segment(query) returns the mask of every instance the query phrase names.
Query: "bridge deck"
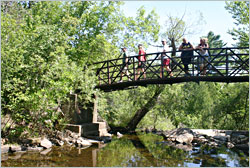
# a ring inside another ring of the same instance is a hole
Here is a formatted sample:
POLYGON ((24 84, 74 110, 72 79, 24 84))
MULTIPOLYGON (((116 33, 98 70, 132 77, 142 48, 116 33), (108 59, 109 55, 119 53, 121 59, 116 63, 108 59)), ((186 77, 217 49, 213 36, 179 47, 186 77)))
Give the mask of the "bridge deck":
POLYGON ((181 51, 177 51, 176 56, 170 56, 171 52, 157 53, 151 53, 146 55, 147 60, 146 65, 144 70, 146 74, 146 79, 143 78, 143 73, 137 74, 138 59, 136 58, 139 56, 132 56, 128 57, 128 64, 124 65, 121 58, 95 63, 96 71, 96 75, 98 76, 99 82, 98 86, 96 88, 106 91, 120 90, 125 89, 133 88, 137 86, 145 86, 149 84, 171 84, 185 82, 198 82, 202 81, 213 82, 249 82, 249 48, 220 48, 208 49, 209 55, 208 57, 201 56, 198 50, 193 50, 194 54, 190 59, 191 59, 189 66, 188 75, 185 73, 183 63, 180 55, 181 51), (171 60, 171 72, 174 76, 170 78, 170 72, 167 72, 163 65, 163 53, 171 60), (201 75, 203 71, 200 67, 201 63, 199 58, 204 58, 204 66, 206 73, 205 75, 201 75), (127 68, 128 74, 124 73, 122 78, 122 82, 120 81, 121 75, 124 71, 125 66, 127 68))
POLYGON ((150 84, 173 84, 185 82, 196 82, 198 83, 202 81, 211 82, 223 82, 227 83, 238 82, 249 82, 249 76, 238 76, 228 77, 208 76, 192 76, 190 77, 183 77, 173 78, 153 79, 143 79, 136 81, 127 81, 115 83, 107 85, 108 84, 101 85, 97 85, 99 86, 95 87, 105 91, 111 91, 127 89, 135 88, 137 86, 146 86, 150 84))

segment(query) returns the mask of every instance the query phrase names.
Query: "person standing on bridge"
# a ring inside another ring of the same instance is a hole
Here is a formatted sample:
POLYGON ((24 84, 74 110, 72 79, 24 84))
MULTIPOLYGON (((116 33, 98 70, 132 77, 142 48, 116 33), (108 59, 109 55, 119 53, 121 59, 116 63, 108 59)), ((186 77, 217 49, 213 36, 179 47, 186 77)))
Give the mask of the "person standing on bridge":
POLYGON ((200 40, 200 44, 195 48, 198 49, 199 49, 200 57, 199 55, 198 61, 199 71, 203 71, 201 73, 201 75, 206 75, 206 66, 207 66, 206 62, 208 62, 208 56, 209 56, 207 48, 209 48, 209 46, 207 42, 207 38, 201 38, 200 40))
POLYGON ((128 48, 124 47, 120 49, 122 49, 122 56, 123 54, 122 60, 123 64, 122 62, 122 69, 120 78, 120 82, 122 82, 122 79, 123 77, 125 73, 128 78, 129 78, 128 66, 128 62, 127 51, 126 53, 127 49, 128 48))
POLYGON ((179 48, 179 50, 182 50, 181 57, 181 59, 184 65, 185 75, 185 76, 190 75, 188 71, 188 65, 190 64, 191 60, 191 59, 193 56, 193 52, 194 48, 192 44, 185 39, 187 38, 183 38, 183 42, 179 48))
POLYGON ((142 72, 145 80, 146 78, 146 74, 145 70, 146 66, 146 53, 143 48, 142 44, 139 44, 138 47, 139 50, 138 59, 139 62, 138 63, 137 72, 135 80, 137 80, 139 78, 140 72, 142 72))
MULTIPOLYGON (((162 53, 162 63, 160 76, 161 78, 163 77, 164 69, 165 67, 168 73, 169 72, 170 77, 174 76, 173 75, 170 68, 170 56, 171 58, 170 53, 168 57, 166 54, 167 53, 162 53)), ((170 48, 167 46, 166 39, 162 39, 163 51, 163 52, 167 52, 170 51, 170 48)))

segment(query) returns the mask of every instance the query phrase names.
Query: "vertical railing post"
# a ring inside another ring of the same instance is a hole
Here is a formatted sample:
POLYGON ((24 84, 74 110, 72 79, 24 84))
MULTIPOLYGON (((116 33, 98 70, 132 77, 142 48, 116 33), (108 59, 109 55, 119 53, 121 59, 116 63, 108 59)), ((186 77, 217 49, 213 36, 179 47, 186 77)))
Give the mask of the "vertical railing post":
POLYGON ((135 72, 136 74, 135 69, 135 57, 133 57, 133 78, 134 82, 136 79, 136 75, 135 72))
POLYGON ((208 55, 207 59, 208 63, 207 68, 207 73, 208 75, 210 71, 212 66, 211 63, 212 65, 211 60, 212 60, 210 51, 208 48, 208 55))
POLYGON ((226 48, 226 76, 228 76, 228 67, 229 69, 228 64, 228 60, 229 62, 228 55, 228 50, 226 48))
POLYGON ((198 53, 197 57, 196 61, 197 59, 197 76, 200 76, 200 55, 198 53))
POLYGON ((109 62, 108 60, 107 65, 107 73, 108 79, 108 83, 111 84, 110 75, 109 62))
POLYGON ((161 72, 161 77, 164 78, 164 70, 163 63, 164 59, 163 58, 163 54, 161 54, 161 70, 160 74, 161 72))
POLYGON ((194 63, 195 65, 194 60, 194 55, 191 59, 192 65, 192 76, 194 76, 194 63))

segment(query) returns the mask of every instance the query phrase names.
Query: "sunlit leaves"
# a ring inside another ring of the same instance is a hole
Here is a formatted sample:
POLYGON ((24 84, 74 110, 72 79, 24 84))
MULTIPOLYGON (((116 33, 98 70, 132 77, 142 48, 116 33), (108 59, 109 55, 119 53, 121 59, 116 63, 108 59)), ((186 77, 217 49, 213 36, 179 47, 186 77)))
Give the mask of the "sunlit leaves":
POLYGON ((249 1, 239 1, 234 2, 226 2, 226 6, 225 7, 228 11, 228 12, 232 14, 232 17, 236 20, 235 24, 236 24, 238 28, 236 30, 235 28, 229 31, 228 33, 232 35, 234 40, 238 41, 237 42, 236 46, 244 47, 249 46, 249 1))

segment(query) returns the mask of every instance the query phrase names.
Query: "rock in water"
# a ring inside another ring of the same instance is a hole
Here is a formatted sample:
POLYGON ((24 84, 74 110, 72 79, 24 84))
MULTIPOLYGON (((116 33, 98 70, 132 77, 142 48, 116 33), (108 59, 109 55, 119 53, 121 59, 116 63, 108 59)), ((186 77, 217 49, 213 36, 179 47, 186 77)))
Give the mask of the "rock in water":
POLYGON ((194 135, 193 131, 187 128, 180 128, 173 130, 169 132, 167 136, 171 139, 183 144, 191 144, 191 143, 193 140, 194 135))
POLYGON ((91 143, 90 142, 86 140, 81 137, 77 139, 77 143, 81 145, 82 146, 90 146, 93 144, 91 143))
POLYGON ((227 147, 229 148, 233 148, 234 146, 234 144, 230 142, 227 142, 227 147))
POLYGON ((117 137, 119 138, 123 136, 121 133, 117 132, 117 137))
POLYGON ((52 143, 46 138, 43 138, 41 141, 41 145, 40 143, 41 146, 46 148, 47 149, 52 147, 52 143))
POLYGON ((176 141, 180 143, 191 144, 191 143, 193 139, 193 135, 188 133, 184 133, 184 134, 179 135, 176 137, 176 141))

